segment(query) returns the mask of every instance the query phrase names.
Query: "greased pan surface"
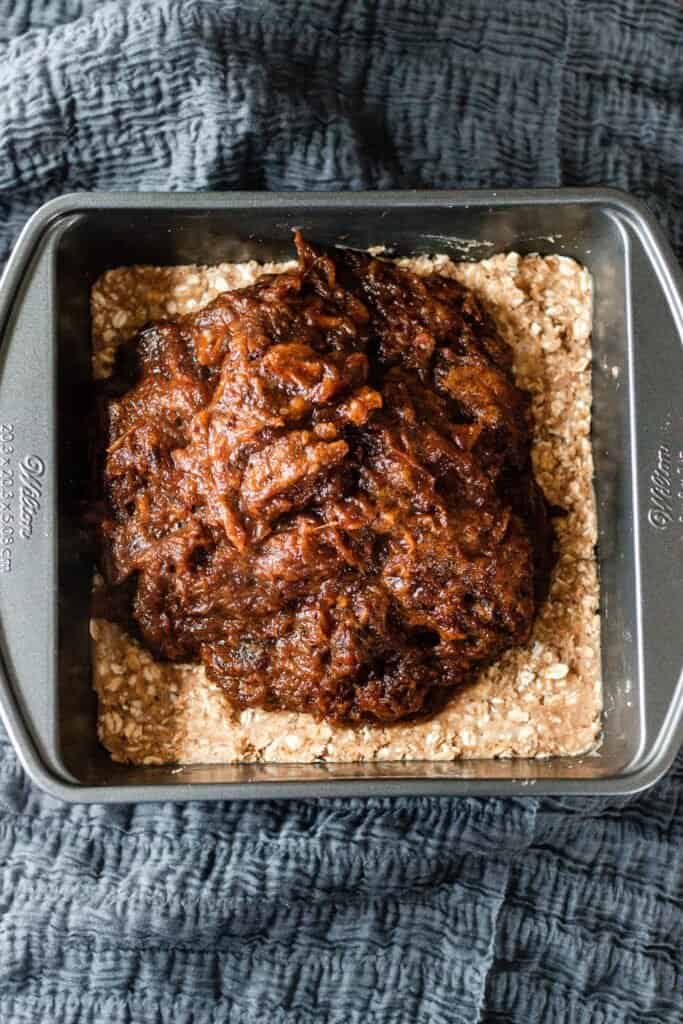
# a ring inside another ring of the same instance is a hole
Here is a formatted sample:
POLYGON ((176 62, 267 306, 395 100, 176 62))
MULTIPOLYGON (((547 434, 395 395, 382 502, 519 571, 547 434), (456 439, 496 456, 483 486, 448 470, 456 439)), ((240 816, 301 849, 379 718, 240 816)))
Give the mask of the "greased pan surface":
POLYGON ((627 195, 608 189, 489 192, 90 194, 64 196, 43 206, 25 226, 0 284, 0 650, 0 712, 24 766, 38 784, 61 799, 91 801, 413 794, 480 795, 547 793, 630 793, 653 783, 670 766, 683 737, 683 281, 670 249, 646 207, 627 195), (362 247, 382 243, 399 255, 443 251, 457 259, 477 259, 501 251, 560 253, 586 264, 594 279, 593 445, 599 522, 604 738, 597 755, 572 758, 326 765, 228 765, 134 768, 113 764, 96 739, 96 699, 90 683, 88 624, 92 553, 82 519, 90 491, 88 428, 91 402, 89 292, 103 270, 127 264, 207 263, 248 259, 272 260, 291 255, 291 227, 300 226, 313 240, 362 247))

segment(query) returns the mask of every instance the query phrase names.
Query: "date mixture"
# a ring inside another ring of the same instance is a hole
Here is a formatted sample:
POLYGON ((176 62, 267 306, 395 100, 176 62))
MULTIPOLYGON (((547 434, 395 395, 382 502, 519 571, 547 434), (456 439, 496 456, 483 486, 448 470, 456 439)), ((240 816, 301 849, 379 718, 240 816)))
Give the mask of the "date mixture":
POLYGON ((348 250, 317 249, 297 234, 298 267, 220 295, 201 311, 153 323, 118 351, 117 365, 103 392, 104 480, 106 507, 102 528, 106 590, 99 595, 99 614, 123 622, 158 660, 201 663, 235 708, 285 709, 336 722, 394 722, 437 709, 504 651, 528 641, 539 605, 546 597, 553 560, 553 531, 548 504, 534 476, 531 457, 532 418, 529 394, 514 383, 511 349, 472 292, 456 280, 435 273, 422 277, 389 261, 348 250))

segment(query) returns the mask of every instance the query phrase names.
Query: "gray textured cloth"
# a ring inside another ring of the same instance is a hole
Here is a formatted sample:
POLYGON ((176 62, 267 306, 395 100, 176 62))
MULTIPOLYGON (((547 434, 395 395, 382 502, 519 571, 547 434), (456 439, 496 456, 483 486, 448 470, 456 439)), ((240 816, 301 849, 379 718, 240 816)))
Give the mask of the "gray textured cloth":
MULTIPOLYGON (((447 1022, 613 1024, 680 1021, 683 1002, 683 761, 653 790, 629 801, 471 800, 390 800, 121 807, 62 807, 27 784, 3 733, 0 739, 0 1021, 9 1024, 220 1024, 310 1024, 443 1024, 447 1022)), ((602 0, 534 3, 529 0, 351 0, 155 3, 84 0, 0 0, 0 260, 29 213, 48 197, 73 188, 160 189, 617 184, 646 197, 683 255, 683 14, 676 0, 602 0)))

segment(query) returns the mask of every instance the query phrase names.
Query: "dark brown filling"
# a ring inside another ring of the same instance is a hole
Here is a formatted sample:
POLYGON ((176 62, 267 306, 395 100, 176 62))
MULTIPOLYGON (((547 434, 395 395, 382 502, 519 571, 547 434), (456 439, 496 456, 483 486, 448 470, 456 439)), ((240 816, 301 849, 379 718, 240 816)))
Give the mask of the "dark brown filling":
POLYGON ((199 313, 152 324, 121 352, 120 365, 104 396, 104 482, 107 512, 102 523, 104 566, 111 594, 122 591, 141 640, 161 659, 202 662, 237 707, 286 708, 332 719, 393 721, 430 710, 506 649, 527 639, 552 566, 553 533, 546 501, 532 474, 530 397, 513 383, 510 350, 467 288, 441 276, 419 277, 388 262, 347 250, 322 251, 296 235, 299 268, 224 294, 199 313))

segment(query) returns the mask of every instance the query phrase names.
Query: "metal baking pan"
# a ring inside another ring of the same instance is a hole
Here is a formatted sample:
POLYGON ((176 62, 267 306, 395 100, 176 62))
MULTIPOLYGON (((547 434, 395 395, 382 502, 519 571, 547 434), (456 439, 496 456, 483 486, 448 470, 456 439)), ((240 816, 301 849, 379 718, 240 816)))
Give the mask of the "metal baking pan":
POLYGON ((42 788, 66 800, 87 801, 373 795, 627 794, 649 786, 668 769, 683 739, 683 279, 664 237, 643 203, 610 189, 487 192, 108 194, 67 195, 42 206, 23 230, 0 284, 0 599, 0 712, 24 767, 42 788), (291 228, 298 225, 315 241, 365 247, 382 242, 399 255, 448 251, 454 258, 477 259, 501 251, 560 253, 576 258, 589 268, 595 283, 593 443, 599 516, 604 737, 597 755, 570 758, 322 765, 228 765, 133 768, 114 764, 96 739, 96 699, 90 683, 88 611, 93 558, 82 516, 89 486, 87 427, 91 411, 89 290, 103 270, 122 265, 281 259, 292 254, 291 228))

